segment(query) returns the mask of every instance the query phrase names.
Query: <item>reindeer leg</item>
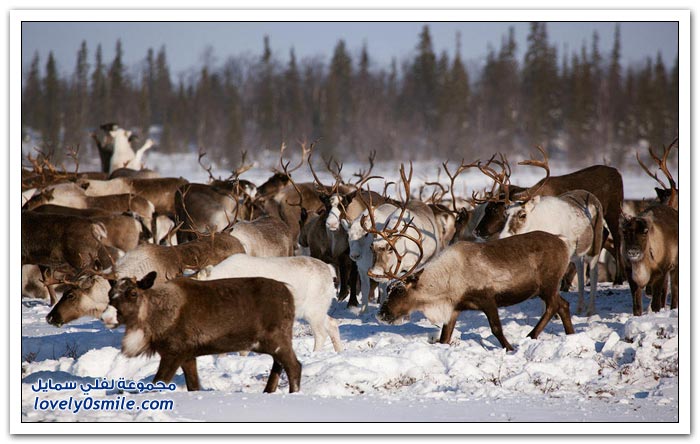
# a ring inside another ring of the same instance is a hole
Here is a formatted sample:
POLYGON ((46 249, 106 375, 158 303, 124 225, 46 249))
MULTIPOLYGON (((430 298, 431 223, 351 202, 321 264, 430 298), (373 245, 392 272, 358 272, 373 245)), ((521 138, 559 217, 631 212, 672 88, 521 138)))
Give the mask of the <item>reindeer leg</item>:
POLYGON ((568 292, 570 290, 574 275, 576 272, 576 268, 573 263, 569 263, 567 270, 561 282, 560 291, 568 292))
POLYGON ((584 265, 583 261, 581 257, 577 257, 573 260, 576 270, 577 274, 578 288, 578 296, 577 308, 576 312, 580 315, 583 314, 585 302, 584 298, 585 288, 585 274, 584 265))
POLYGON ((590 287, 589 303, 588 305, 587 316, 593 316, 596 312, 596 298, 597 294, 598 272, 598 260, 599 256, 596 256, 589 261, 590 287))
POLYGON ((614 280, 612 285, 623 285, 626 276, 623 272, 623 267, 619 264, 622 264, 621 247, 621 243, 619 223, 619 218, 622 210, 618 207, 613 211, 606 212, 605 221, 613 238, 614 250, 614 256, 616 264, 618 264, 614 280))
POLYGON ((274 358, 273 364, 266 386, 264 389, 264 393, 272 393, 276 391, 279 381, 281 372, 283 368, 282 364, 278 360, 274 358))
POLYGON ((533 339, 536 339, 538 335, 542 332, 544 328, 550 321, 556 311, 560 308, 560 304, 558 300, 560 297, 556 287, 552 289, 543 291, 540 296, 544 300, 546 305, 544 313, 534 328, 527 336, 533 339))
POLYGON ((679 293, 679 271, 677 266, 675 269, 671 271, 670 275, 671 281, 671 302, 670 309, 678 309, 679 296, 678 291, 679 293))
POLYGON ((325 324, 326 324, 326 318, 321 320, 317 320, 312 323, 310 321, 310 325, 314 338, 314 344, 313 351, 316 352, 320 350, 323 346, 325 342, 325 339, 328 334, 325 324))
POLYGON ((642 316, 642 305, 643 287, 637 285, 637 283, 632 280, 629 280, 630 292, 631 290, 633 301, 633 314, 636 316, 642 316))
POLYGON ((293 350, 290 342, 289 346, 285 347, 276 354, 275 359, 275 364, 279 363, 287 375, 289 383, 289 393, 299 392, 300 388, 301 370, 302 367, 293 350))
POLYGON ((562 321, 566 334, 573 334, 574 330, 571 319, 570 313, 570 309, 568 301, 559 294, 558 297, 558 308, 557 312, 562 321))
POLYGON ((514 349, 510 343, 508 342, 503 333, 497 306, 495 301, 491 300, 486 302, 481 308, 487 317, 491 330, 494 335, 499 341, 504 349, 505 348, 509 351, 513 351, 514 349))
POLYGON ((162 381, 166 383, 170 382, 174 376, 176 372, 178 367, 182 366, 182 362, 179 358, 171 356, 161 356, 161 358, 158 369, 154 377, 153 382, 157 382, 162 381))
POLYGON ((335 351, 339 352, 343 351, 343 346, 340 337, 338 324, 336 320, 330 316, 326 316, 325 327, 333 345, 335 351))
POLYGON ((196 358, 192 358, 184 362, 181 367, 185 376, 185 379, 188 391, 199 391, 200 387, 196 362, 196 358))
POLYGON ((440 338, 439 343, 444 344, 449 344, 451 341, 452 334, 454 330, 458 316, 460 312, 456 310, 451 314, 450 320, 447 323, 443 325, 440 338))
POLYGON ((337 261, 338 271, 338 277, 340 282, 340 286, 338 296, 338 301, 342 301, 348 296, 349 292, 349 285, 347 264, 341 258, 337 261))

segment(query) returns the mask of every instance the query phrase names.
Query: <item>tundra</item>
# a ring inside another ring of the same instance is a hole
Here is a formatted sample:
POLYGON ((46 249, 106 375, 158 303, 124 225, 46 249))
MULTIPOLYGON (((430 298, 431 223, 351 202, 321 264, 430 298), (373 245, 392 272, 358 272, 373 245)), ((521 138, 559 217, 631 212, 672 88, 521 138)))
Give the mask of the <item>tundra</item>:
POLYGON ((293 296, 285 284, 266 278, 241 278, 206 281, 179 278, 155 286, 156 272, 151 272, 142 279, 126 278, 110 282, 109 301, 114 310, 106 309, 102 319, 111 329, 122 323, 126 327, 121 352, 128 357, 158 354, 161 362, 152 382, 170 383, 179 367, 183 370, 188 391, 200 390, 196 361, 197 356, 243 351, 250 351, 272 355, 273 365, 264 392, 269 393, 276 391, 283 368, 288 377, 290 394, 300 389, 301 366, 292 347, 292 333, 295 309, 293 296))
MULTIPOLYGON (((460 312, 466 310, 482 310, 487 318, 492 332, 506 350, 514 350, 503 334, 498 308, 517 304, 537 295, 544 301, 546 308, 542 317, 528 336, 535 340, 556 312, 561 317, 566 334, 575 333, 571 322, 568 302, 562 298, 558 291, 560 281, 566 270, 569 260, 569 250, 565 242, 558 237, 541 231, 529 233, 483 243, 457 242, 449 247, 419 271, 402 276, 390 285, 388 298, 381 306, 377 317, 381 322, 394 323, 414 311, 421 311, 431 322, 443 325, 439 343, 448 344, 460 312)), ((388 273, 388 277, 398 277, 388 273)))

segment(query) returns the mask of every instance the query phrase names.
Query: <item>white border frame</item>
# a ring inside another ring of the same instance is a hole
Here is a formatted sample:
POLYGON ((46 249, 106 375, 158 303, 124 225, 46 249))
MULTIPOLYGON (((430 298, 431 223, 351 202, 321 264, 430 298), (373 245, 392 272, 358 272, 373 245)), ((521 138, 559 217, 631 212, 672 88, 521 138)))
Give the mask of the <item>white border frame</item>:
POLYGON ((20 173, 21 151, 13 148, 13 141, 21 141, 21 117, 19 112, 9 112, 9 133, 10 236, 9 240, 10 370, 10 434, 124 434, 181 434, 185 433, 216 434, 238 433, 243 434, 273 433, 278 434, 330 434, 360 431, 365 434, 482 434, 487 433, 510 434, 562 434, 585 433, 630 434, 690 434, 691 367, 690 362, 690 306, 691 298, 690 275, 690 177, 690 43, 690 10, 421 10, 345 10, 181 10, 175 11, 153 10, 105 10, 14 10, 9 13, 9 77, 9 110, 19 110, 21 102, 21 21, 103 21, 107 17, 112 21, 397 21, 610 21, 679 21, 679 105, 680 109, 679 136, 681 143, 678 184, 685 191, 681 194, 680 229, 682 240, 680 244, 680 301, 679 328, 683 333, 680 343, 679 394, 679 423, 606 423, 593 426, 589 424, 551 423, 546 428, 540 423, 510 423, 420 424, 403 423, 389 424, 363 424, 361 428, 349 428, 342 423, 323 423, 278 424, 274 427, 251 423, 231 424, 207 423, 203 424, 97 423, 76 425, 72 423, 41 424, 21 422, 21 368, 17 363, 21 353, 21 318, 12 314, 21 313, 21 298, 11 296, 20 293, 21 264, 16 259, 20 254, 20 237, 16 235, 20 229, 20 173))

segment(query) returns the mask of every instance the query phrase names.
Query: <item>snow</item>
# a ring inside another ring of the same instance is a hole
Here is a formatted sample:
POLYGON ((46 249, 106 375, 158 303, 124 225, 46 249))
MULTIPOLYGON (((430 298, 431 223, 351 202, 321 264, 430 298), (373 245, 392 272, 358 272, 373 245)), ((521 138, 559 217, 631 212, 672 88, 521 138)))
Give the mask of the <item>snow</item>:
MULTIPOLYGON (((336 354, 328 341, 322 351, 314 353, 312 332, 307 324, 298 321, 294 330, 294 348, 302 365, 301 391, 290 396, 285 375, 276 394, 261 394, 273 361, 266 355, 241 356, 235 353, 200 357, 197 361, 203 391, 187 393, 181 370, 175 377, 175 393, 137 393, 97 390, 89 394, 95 399, 172 399, 175 408, 165 411, 82 411, 78 414, 57 410, 35 411, 35 398, 54 401, 87 396, 80 392, 34 392, 32 386, 42 381, 87 383, 101 378, 150 382, 158 367, 159 357, 126 358, 120 351, 124 327, 108 331, 98 319, 82 318, 61 328, 48 325, 44 319, 50 309, 44 300, 22 300, 22 421, 194 421, 255 422, 259 421, 354 422, 641 422, 677 422, 679 418, 679 310, 665 310, 633 317, 629 287, 600 283, 596 315, 590 317, 572 316, 575 334, 566 336, 560 320, 553 319, 536 341, 526 337, 541 315, 543 304, 537 299, 499 310, 505 335, 516 349, 507 353, 493 336, 483 313, 471 311, 460 314, 451 345, 435 344, 440 329, 415 312, 408 323, 395 327, 376 322, 376 303, 362 316, 335 301, 328 313, 338 320, 344 351, 336 354)), ((193 181, 206 181, 207 175, 197 164, 195 155, 163 155, 153 151, 147 155, 146 165, 169 175, 185 177, 193 181)), ((624 174, 626 197, 638 198, 654 196, 652 179, 636 174, 624 174)), ((461 194, 488 185, 482 174, 471 172, 460 177, 456 190, 461 194)), ((434 180, 439 162, 415 163, 414 186, 426 180, 434 180)), ((542 177, 521 167, 514 167, 513 182, 528 185, 542 177)), ((261 184, 271 172, 258 164, 242 177, 261 184)), ((374 172, 395 180, 398 175, 396 163, 378 163, 374 172)), ((293 175, 297 182, 312 180, 305 167, 293 175)), ((577 292, 562 294, 575 307, 577 292)), ((361 164, 347 164, 343 171, 359 171, 361 164)), ((228 176, 228 172, 214 167, 214 175, 228 176)), ((330 174, 319 174, 324 182, 331 182, 330 174)), ((552 175, 572 171, 553 168, 552 175)), ((687 306, 688 298, 681 297, 681 306, 687 306)), ((381 180, 372 185, 381 191, 381 180)))

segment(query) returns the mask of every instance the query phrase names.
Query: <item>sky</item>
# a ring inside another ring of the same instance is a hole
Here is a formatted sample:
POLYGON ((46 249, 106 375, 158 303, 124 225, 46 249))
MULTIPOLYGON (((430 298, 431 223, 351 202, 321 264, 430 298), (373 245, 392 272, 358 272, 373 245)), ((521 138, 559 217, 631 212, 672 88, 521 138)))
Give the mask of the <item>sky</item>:
MULTIPOLYGON (((330 23, 316 22, 227 22, 223 23, 111 22, 24 22, 22 26, 22 60, 23 72, 27 70, 33 54, 38 50, 41 60, 42 70, 49 52, 53 50, 60 72, 66 74, 73 73, 77 51, 82 40, 87 41, 90 62, 94 61, 94 52, 98 44, 102 45, 103 59, 107 64, 113 59, 116 40, 121 38, 125 64, 133 70, 142 62, 149 47, 156 49, 165 44, 169 64, 174 78, 202 63, 205 50, 210 45, 215 63, 223 63, 228 57, 242 55, 259 56, 262 52, 264 35, 269 35, 271 48, 279 61, 287 62, 290 48, 294 48, 298 59, 319 56, 328 61, 338 40, 343 39, 356 60, 364 43, 367 45, 373 68, 388 67, 393 56, 399 61, 412 56, 422 25, 429 24, 435 52, 446 50, 454 56, 457 31, 461 34, 461 56, 468 64, 477 65, 485 57, 489 44, 497 50, 510 25, 514 26, 519 58, 524 55, 529 24, 525 22, 441 22, 435 23, 401 22, 393 23, 359 22, 330 23)), ((641 63, 649 56, 654 58, 659 51, 668 67, 672 65, 678 53, 678 27, 676 22, 625 22, 621 24, 622 44, 622 61, 624 65, 641 63)), ((549 41, 556 46, 560 55, 567 51, 578 51, 583 43, 590 45, 592 33, 597 30, 600 36, 600 49, 603 54, 609 53, 613 43, 615 22, 548 22, 549 41)))

